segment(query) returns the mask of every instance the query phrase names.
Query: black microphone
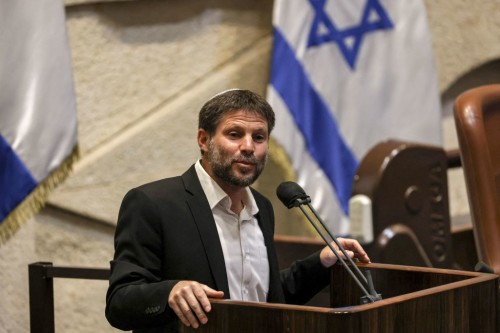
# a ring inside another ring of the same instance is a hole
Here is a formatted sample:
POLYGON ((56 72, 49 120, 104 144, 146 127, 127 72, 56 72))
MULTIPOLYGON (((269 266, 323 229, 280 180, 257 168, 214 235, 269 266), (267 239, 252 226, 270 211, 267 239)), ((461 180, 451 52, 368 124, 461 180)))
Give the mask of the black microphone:
POLYGON ((289 209, 293 207, 298 207, 303 204, 311 202, 310 198, 300 186, 296 183, 288 181, 289 182, 284 182, 279 185, 276 192, 278 197, 287 208, 289 209))
POLYGON ((341 263, 358 285, 365 295, 361 297, 361 303, 366 304, 364 303, 374 302, 382 299, 380 294, 377 294, 373 286, 370 272, 366 270, 366 278, 352 260, 343 247, 338 241, 334 235, 330 232, 314 209, 310 204, 311 201, 309 197, 298 183, 288 181, 280 184, 277 189, 276 193, 278 197, 287 208, 299 207, 303 213, 335 255, 341 263), (339 248, 344 256, 348 259, 358 276, 353 272, 335 248, 330 243, 317 225, 302 206, 303 205, 307 205, 323 228, 339 248), (359 278, 360 278, 370 291, 369 293, 361 282, 359 278))

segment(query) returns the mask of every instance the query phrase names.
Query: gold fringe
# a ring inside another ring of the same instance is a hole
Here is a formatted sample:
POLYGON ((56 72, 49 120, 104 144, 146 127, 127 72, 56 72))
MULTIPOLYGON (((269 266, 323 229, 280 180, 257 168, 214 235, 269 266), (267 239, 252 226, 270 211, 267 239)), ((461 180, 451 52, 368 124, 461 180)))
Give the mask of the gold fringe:
POLYGON ((276 163, 279 167, 282 172, 285 179, 292 181, 296 181, 296 174, 292 167, 291 161, 285 151, 279 143, 271 137, 270 142, 270 149, 272 158, 276 163))
POLYGON ((79 149, 77 144, 71 153, 60 166, 55 170, 28 195, 26 199, 19 204, 6 218, 0 225, 0 245, 4 244, 10 237, 14 235, 17 230, 40 210, 44 207, 47 198, 49 194, 53 189, 67 178, 71 171, 73 164, 79 159, 79 149))
MULTIPOLYGON (((291 181, 296 181, 297 179, 296 174, 292 167, 292 164, 287 154, 281 145, 272 138, 270 140, 270 149, 272 158, 281 171, 285 179, 291 181)), ((312 236, 316 238, 317 234, 314 228, 303 214, 298 214, 298 218, 300 219, 301 223, 305 228, 305 236, 312 236)))

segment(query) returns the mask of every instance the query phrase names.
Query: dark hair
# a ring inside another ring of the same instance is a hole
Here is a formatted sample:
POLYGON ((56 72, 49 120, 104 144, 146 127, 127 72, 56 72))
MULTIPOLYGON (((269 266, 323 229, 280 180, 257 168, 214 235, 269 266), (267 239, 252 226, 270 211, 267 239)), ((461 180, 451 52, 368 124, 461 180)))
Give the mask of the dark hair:
POLYGON ((199 113, 199 123, 198 127, 205 130, 210 135, 214 134, 218 125, 225 114, 230 111, 241 110, 255 112, 263 116, 267 121, 269 134, 270 134, 275 124, 275 117, 273 109, 265 99, 259 95, 249 90, 234 89, 226 91, 214 96, 204 104, 199 113))

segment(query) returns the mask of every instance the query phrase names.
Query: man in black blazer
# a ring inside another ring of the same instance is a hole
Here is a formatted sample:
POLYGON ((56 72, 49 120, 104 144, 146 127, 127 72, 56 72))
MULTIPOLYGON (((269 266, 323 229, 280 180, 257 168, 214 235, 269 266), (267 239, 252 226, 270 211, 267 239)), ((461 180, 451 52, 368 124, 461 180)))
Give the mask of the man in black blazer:
MULTIPOLYGON (((329 283, 329 267, 336 262, 336 258, 328 247, 302 260, 297 261, 288 269, 279 271, 273 240, 274 230, 274 215, 272 206, 268 199, 249 187, 259 177, 267 159, 269 136, 274 124, 274 112, 267 102, 257 94, 246 90, 234 89, 216 95, 202 107, 199 117, 198 143, 203 157, 180 176, 161 180, 133 189, 126 194, 120 210, 115 236, 115 255, 111 265, 110 284, 106 299, 106 318, 115 327, 136 332, 176 332, 179 318, 184 325, 196 327, 207 322, 206 312, 210 311, 209 298, 223 298, 280 303, 303 304, 329 283)), ((370 260, 357 241, 349 239, 338 239, 350 254, 365 262, 370 260)))

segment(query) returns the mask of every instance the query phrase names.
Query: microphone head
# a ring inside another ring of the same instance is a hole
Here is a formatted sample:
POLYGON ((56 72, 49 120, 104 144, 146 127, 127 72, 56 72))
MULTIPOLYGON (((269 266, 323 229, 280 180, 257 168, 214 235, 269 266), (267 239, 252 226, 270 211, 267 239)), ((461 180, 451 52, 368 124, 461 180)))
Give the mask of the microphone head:
POLYGON ((277 188, 276 193, 281 202, 288 208, 297 207, 302 204, 310 201, 310 199, 305 192, 301 186, 294 182, 287 181, 280 184, 277 188))

